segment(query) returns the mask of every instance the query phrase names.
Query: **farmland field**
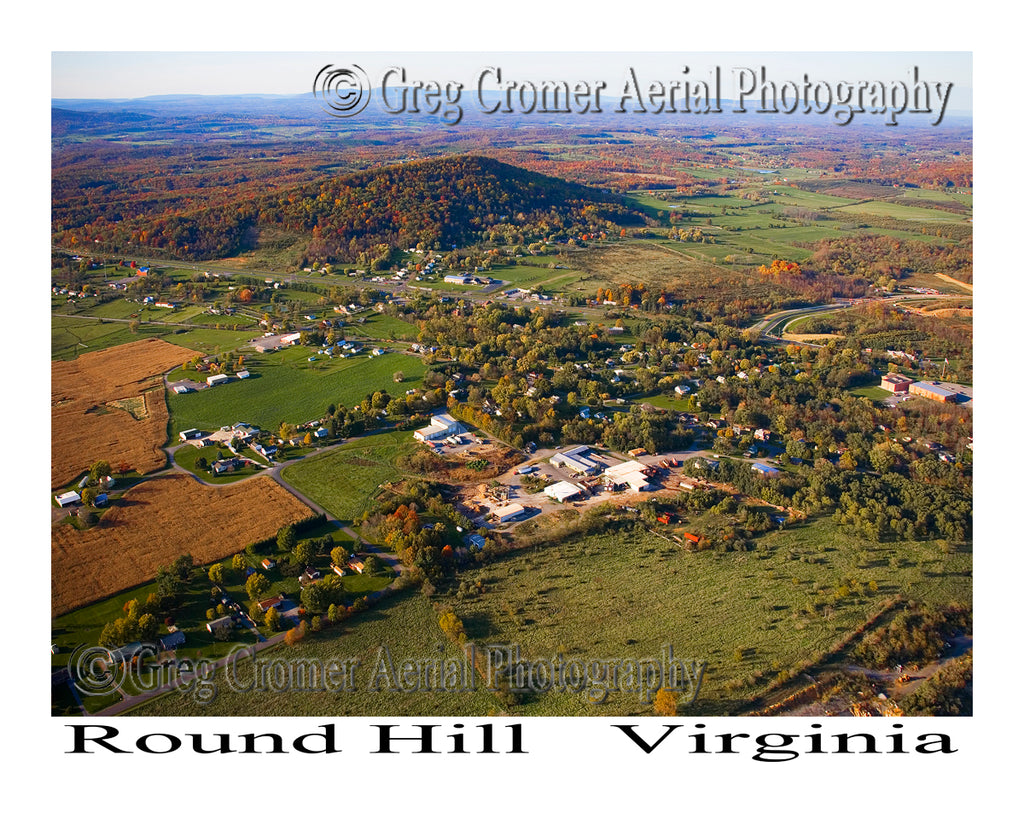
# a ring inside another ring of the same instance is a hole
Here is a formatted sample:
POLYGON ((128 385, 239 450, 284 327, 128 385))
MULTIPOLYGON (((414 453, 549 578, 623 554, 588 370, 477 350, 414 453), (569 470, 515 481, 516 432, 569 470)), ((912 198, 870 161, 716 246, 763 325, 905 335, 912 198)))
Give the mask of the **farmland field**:
POLYGON ((169 328, 157 325, 141 325, 134 335, 126 322, 107 322, 96 319, 54 314, 51 320, 51 360, 71 360, 82 354, 98 351, 152 337, 167 335, 169 328))
MULTIPOLYGON (((306 347, 292 347, 269 354, 245 357, 245 365, 251 374, 250 378, 231 382, 217 387, 183 395, 170 394, 168 398, 172 421, 172 434, 191 428, 214 430, 223 425, 243 421, 268 429, 276 430, 282 422, 300 424, 323 415, 329 403, 353 406, 375 390, 385 390, 396 396, 417 385, 426 367, 420 358, 393 353, 371 358, 364 356, 341 360, 329 360, 322 356, 312 363, 306 360, 316 351, 306 347), (406 376, 402 384, 394 383, 393 374, 400 371, 406 376)), ((196 377, 195 372, 175 371, 170 378, 196 377)))
POLYGON ((124 461, 142 474, 163 467, 167 459, 161 449, 166 439, 168 418, 161 373, 191 356, 194 351, 156 339, 147 339, 84 355, 73 361, 53 362, 51 366, 51 485, 55 487, 65 484, 98 460, 105 460, 115 466, 124 461))
POLYGON ((390 432, 359 439, 338 447, 323 455, 309 458, 285 468, 282 475, 287 482, 342 520, 352 520, 360 516, 383 483, 399 479, 403 475, 395 465, 396 457, 417 446, 410 432, 390 432))
POLYGON ((644 282, 653 293, 663 289, 670 294, 685 293, 688 298, 697 298, 705 294, 728 292, 742 293, 746 297, 752 297, 771 286, 754 275, 740 270, 720 267, 712 263, 693 258, 689 250, 683 251, 646 242, 630 242, 585 250, 576 259, 575 264, 579 264, 590 275, 579 284, 568 288, 592 295, 597 286, 617 286, 625 282, 644 282))
POLYGON ((125 493, 119 504, 105 514, 100 524, 83 531, 67 525, 55 526, 51 532, 52 614, 57 615, 154 578, 158 565, 166 565, 182 554, 191 553, 197 563, 206 563, 233 554, 253 542, 270 536, 283 525, 309 516, 310 510, 270 478, 262 477, 217 489, 202 486, 189 476, 174 475, 151 478, 125 493))

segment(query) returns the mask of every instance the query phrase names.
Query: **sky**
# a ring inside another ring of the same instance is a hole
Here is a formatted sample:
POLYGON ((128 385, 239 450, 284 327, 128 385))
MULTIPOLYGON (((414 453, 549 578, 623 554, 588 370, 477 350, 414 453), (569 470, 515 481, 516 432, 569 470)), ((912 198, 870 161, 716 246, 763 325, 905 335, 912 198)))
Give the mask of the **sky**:
POLYGON ((919 67, 921 79, 954 84, 949 111, 970 111, 972 104, 972 60, 970 52, 627 52, 363 52, 57 51, 52 54, 52 98, 121 99, 166 94, 292 94, 310 91, 315 74, 325 65, 360 64, 374 83, 392 66, 406 67, 408 80, 458 81, 473 87, 482 67, 500 66, 506 79, 575 81, 604 79, 614 86, 633 67, 641 81, 707 77, 716 66, 722 70, 724 97, 733 97, 733 68, 766 69, 768 78, 800 82, 805 74, 813 81, 906 81, 912 68, 919 67))

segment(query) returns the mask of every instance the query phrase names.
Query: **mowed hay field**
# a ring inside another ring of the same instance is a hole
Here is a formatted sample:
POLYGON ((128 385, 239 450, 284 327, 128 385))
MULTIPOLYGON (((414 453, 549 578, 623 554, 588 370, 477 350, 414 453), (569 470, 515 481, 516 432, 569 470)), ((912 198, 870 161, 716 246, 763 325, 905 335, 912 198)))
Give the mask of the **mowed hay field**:
POLYGON ((106 460, 115 468, 123 461, 142 474, 163 467, 166 455, 160 450, 167 437, 168 414, 161 374, 193 356, 192 350, 157 339, 146 339, 86 354, 73 361, 54 361, 51 366, 51 485, 58 488, 73 479, 97 460, 106 460))
POLYGON ((266 475, 223 487, 205 487, 186 475, 167 475, 146 480, 124 494, 120 504, 105 514, 99 524, 83 532, 67 524, 53 528, 51 538, 51 612, 56 616, 154 578, 158 565, 166 565, 182 554, 190 553, 198 564, 210 563, 242 550, 248 544, 273 535, 282 525, 308 517, 312 511, 266 475))

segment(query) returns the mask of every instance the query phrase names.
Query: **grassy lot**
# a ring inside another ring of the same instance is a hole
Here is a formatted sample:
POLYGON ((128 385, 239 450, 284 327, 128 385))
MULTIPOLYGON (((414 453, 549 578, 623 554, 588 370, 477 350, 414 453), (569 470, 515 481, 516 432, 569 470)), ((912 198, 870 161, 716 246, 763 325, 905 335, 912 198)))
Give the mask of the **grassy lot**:
MULTIPOLYGON (((189 348, 212 354, 234 350, 248 343, 257 333, 252 329, 214 329, 205 327, 185 330, 178 328, 168 340, 189 348)), ((210 320, 217 317, 210 316, 210 320)))
MULTIPOLYGON (((323 415, 329 403, 353 406, 374 390, 387 390, 394 396, 420 384, 420 379, 426 368, 420 359, 395 353, 380 356, 330 360, 320 355, 314 363, 306 360, 316 351, 311 348, 293 347, 268 354, 248 356, 245 362, 251 378, 184 395, 168 394, 168 403, 172 420, 172 438, 182 430, 192 428, 211 430, 243 420, 265 429, 276 430, 282 422, 300 424, 323 415), (405 380, 402 384, 394 384, 393 374, 398 371, 404 372, 405 380)), ((170 375, 171 380, 196 375, 178 370, 170 375)))
POLYGON ((881 401, 886 399, 892 397, 892 393, 878 386, 867 386, 849 390, 850 394, 860 397, 866 397, 874 401, 881 401))
POLYGON ((395 431, 365 437, 343 445, 320 456, 316 456, 284 468, 282 477, 300 491, 342 520, 355 520, 366 509, 371 498, 376 495, 381 484, 399 479, 402 474, 394 464, 396 457, 420 445, 413 440, 412 433, 395 431))
MULTIPOLYGON (((175 463, 209 483, 216 484, 224 484, 231 483, 261 472, 259 468, 249 467, 233 472, 214 476, 208 469, 201 469, 196 466, 196 462, 199 457, 205 458, 208 465, 217 459, 219 452, 223 451, 228 457, 233 457, 228 450, 215 446, 201 448, 189 445, 178 447, 173 456, 175 463)), ((251 453, 252 458, 262 460, 256 453, 251 453)), ((244 457, 250 457, 250 453, 245 452, 244 457)))
MULTIPOLYGON (((943 555, 934 544, 870 545, 841 531, 830 522, 820 521, 806 527, 765 535, 758 553, 690 553, 653 535, 601 536, 539 549, 466 574, 467 581, 482 580, 486 593, 454 604, 470 638, 479 642, 517 642, 530 657, 549 657, 556 653, 596 658, 658 656, 662 644, 672 643, 676 656, 706 659, 710 665, 694 713, 717 714, 733 711, 766 684, 777 670, 790 668, 825 650, 869 616, 886 598, 901 592, 912 598, 936 602, 971 599, 969 554, 943 555), (851 593, 823 613, 811 614, 805 609, 825 595, 854 586, 854 580, 864 587, 860 594, 851 593), (744 682, 757 673, 764 676, 752 684, 744 682), (867 589, 872 580, 878 591, 867 589)), ((548 694, 524 705, 522 713, 534 715, 622 713, 650 713, 634 696, 619 696, 610 708, 585 704, 577 696, 548 694)))
POLYGON ((392 339, 396 340, 415 341, 420 329, 415 325, 395 317, 376 313, 372 313, 353 320, 347 320, 344 329, 347 338, 356 337, 385 342, 392 339), (365 318, 365 322, 360 323, 359 318, 365 318))

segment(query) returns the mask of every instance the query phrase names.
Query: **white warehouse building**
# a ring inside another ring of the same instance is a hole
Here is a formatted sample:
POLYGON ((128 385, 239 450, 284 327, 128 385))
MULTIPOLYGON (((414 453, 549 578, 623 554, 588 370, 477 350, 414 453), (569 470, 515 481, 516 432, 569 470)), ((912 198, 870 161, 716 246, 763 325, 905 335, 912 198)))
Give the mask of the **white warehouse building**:
POLYGON ((432 417, 430 425, 414 432, 414 438, 419 441, 430 441, 445 438, 463 433, 465 430, 459 422, 446 413, 441 413, 432 417))

